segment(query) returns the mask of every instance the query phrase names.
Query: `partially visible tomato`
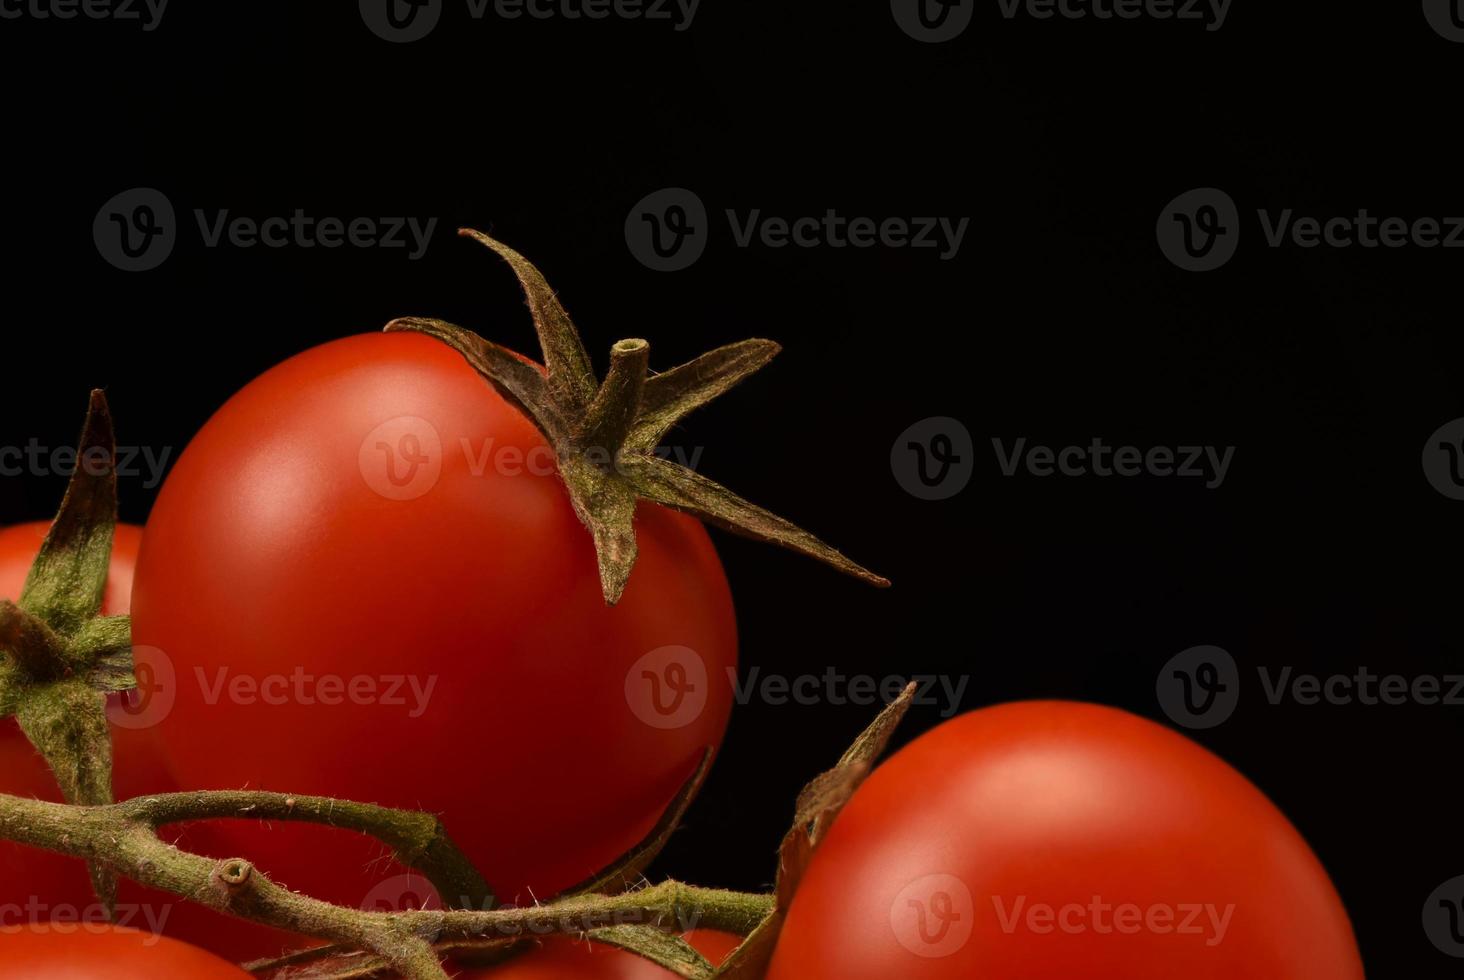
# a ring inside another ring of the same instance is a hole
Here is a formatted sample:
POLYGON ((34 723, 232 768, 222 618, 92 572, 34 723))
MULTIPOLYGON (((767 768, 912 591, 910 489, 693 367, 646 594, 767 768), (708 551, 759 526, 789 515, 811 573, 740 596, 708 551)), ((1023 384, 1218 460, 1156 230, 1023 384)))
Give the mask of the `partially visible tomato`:
POLYGON ((199 948, 146 932, 94 922, 37 923, 18 926, 0 924, 0 980, 237 980, 250 976, 238 967, 199 948))
POLYGON ((1076 703, 1030 701, 979 710, 944 723, 881 765, 854 796, 821 843, 795 895, 768 980, 886 980, 968 980, 1361 980, 1364 973, 1345 909, 1321 865, 1292 825, 1258 789, 1216 756, 1166 728, 1115 709, 1076 703))
MULTIPOLYGON (((459 975, 461 980, 573 980, 577 978, 600 980, 669 980, 673 973, 637 955, 611 947, 562 937, 542 941, 541 948, 524 954, 500 966, 469 971, 459 975)), ((719 965, 742 941, 740 937, 710 930, 691 930, 683 937, 714 965, 719 965)))
MULTIPOLYGON (((264 789, 331 796, 436 812, 503 901, 522 904, 545 898, 597 872, 647 834, 707 747, 719 745, 731 708, 737 637, 730 590, 706 530, 693 518, 642 502, 636 514, 640 558, 618 605, 605 606, 591 537, 577 518, 541 433, 452 349, 419 333, 381 333, 344 338, 299 354, 262 375, 230 399, 193 439, 166 480, 149 520, 133 593, 134 640, 165 653, 174 672, 178 700, 161 727, 175 777, 188 789, 264 789)), ((289 887, 338 903, 389 908, 393 877, 383 846, 354 834, 319 826, 237 822, 197 831, 211 853, 248 858, 289 887)), ((233 944, 229 955, 271 955, 233 944)))
MULTIPOLYGON (((99 908, 83 861, 0 840, 0 908, 31 923, 99 908)), ((172 789, 154 732, 150 728, 113 724, 114 795, 119 799, 172 789)), ((0 720, 0 792, 60 803, 61 795, 49 767, 21 732, 13 718, 0 720)), ((51 523, 33 522, 0 529, 0 598, 16 600, 51 523)), ((142 533, 137 526, 118 524, 101 612, 106 615, 127 614, 135 563, 142 533)), ((165 910, 138 907, 134 924, 162 921, 165 910)), ((115 695, 111 700, 114 717, 126 715, 127 696, 115 695)), ((121 897, 126 904, 139 904, 140 892, 129 890, 121 897)), ((14 917, 0 925, 15 925, 14 917)))

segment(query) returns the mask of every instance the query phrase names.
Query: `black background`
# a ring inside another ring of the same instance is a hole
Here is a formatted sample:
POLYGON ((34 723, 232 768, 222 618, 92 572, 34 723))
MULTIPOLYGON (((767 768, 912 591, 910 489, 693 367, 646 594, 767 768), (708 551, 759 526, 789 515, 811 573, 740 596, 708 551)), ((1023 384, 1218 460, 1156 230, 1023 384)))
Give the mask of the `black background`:
MULTIPOLYGON (((767 673, 969 674, 964 709, 1032 696, 1094 699, 1161 720, 1154 676, 1175 652, 1206 642, 1229 649, 1253 681, 1229 723, 1194 735, 1264 788, 1312 842, 1348 904, 1372 977, 1445 977, 1454 965, 1423 937, 1419 910, 1431 889, 1464 869, 1456 812, 1460 708, 1265 704, 1253 667, 1440 674, 1459 669, 1456 556, 1464 512, 1426 483, 1418 461, 1426 436, 1464 410, 1458 378, 1457 251, 1266 248, 1254 211, 1444 217, 1464 213, 1457 175, 1458 76, 1464 50, 1431 32, 1415 2, 1349 9, 1236 2, 1218 32, 1194 23, 1003 19, 988 1, 960 39, 927 46, 899 31, 886 4, 703 3, 690 30, 648 21, 473 21, 452 1, 429 39, 393 46, 367 32, 353 5, 211 3, 171 6, 156 32, 122 22, 0 20, 0 72, 5 94, 4 348, 0 443, 74 441, 89 385, 108 388, 123 444, 179 449, 229 393, 291 352, 407 314, 441 315, 524 351, 534 349, 529 320, 509 272, 449 229, 471 223, 513 244, 546 270, 598 358, 620 336, 647 336, 660 369, 742 336, 772 336, 787 348, 770 369, 688 423, 708 475, 806 525, 896 581, 879 594, 798 558, 718 535, 739 608, 744 662, 767 673), (389 249, 203 248, 191 210, 264 217, 299 209, 313 215, 439 217, 438 231, 420 262, 389 249), (1223 487, 1178 478, 1003 478, 990 439, 1086 445, 1095 435, 1111 445, 1236 445, 1223 487), (970 217, 965 243, 950 262, 928 250, 736 247, 720 216, 726 207, 782 215, 970 217), (702 259, 684 272, 654 273, 626 249, 624 216, 643 195, 669 185, 697 191, 719 227, 702 259), (1156 248, 1155 219, 1173 196, 1199 185, 1226 189, 1246 222, 1237 256, 1215 273, 1184 273, 1156 248), (183 217, 179 246, 158 270, 127 274, 100 258, 90 228, 104 200, 135 185, 162 189, 183 217), (925 503, 903 492, 890 473, 890 446, 907 425, 937 414, 960 418, 976 440, 976 477, 952 500, 925 503)), ((871 708, 753 703, 738 708, 715 775, 657 871, 710 885, 765 886, 798 786, 835 759, 871 708)), ((0 522, 49 516, 62 478, 0 478, 0 522)), ((155 492, 128 479, 123 517, 142 522, 155 492)), ((939 722, 929 706, 913 712, 901 741, 939 722)))

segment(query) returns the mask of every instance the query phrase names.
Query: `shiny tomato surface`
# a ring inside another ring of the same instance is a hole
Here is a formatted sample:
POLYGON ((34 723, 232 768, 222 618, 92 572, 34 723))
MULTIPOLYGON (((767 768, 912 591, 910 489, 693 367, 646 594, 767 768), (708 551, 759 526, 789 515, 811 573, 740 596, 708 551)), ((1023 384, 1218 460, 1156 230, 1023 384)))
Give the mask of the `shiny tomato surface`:
POLYGON ((819 847, 796 894, 772 964, 770 980, 909 978, 913 980, 1236 980, 1361 980, 1363 971, 1347 915, 1327 875, 1301 836, 1271 802, 1239 773, 1197 744, 1154 723, 1114 709, 1079 703, 1029 701, 975 711, 940 725, 882 764, 856 793, 819 847))
MULTIPOLYGON (((720 561, 699 521, 644 503, 636 514, 640 556, 623 597, 613 609, 603 603, 591 537, 576 517, 540 432, 450 348, 419 334, 395 333, 351 337, 308 350, 265 373, 229 400, 191 442, 165 482, 147 527, 133 597, 135 642, 162 651, 177 698, 159 722, 177 779, 189 788, 257 788, 344 798, 436 812, 504 901, 522 903, 549 896, 597 871, 647 833, 707 746, 719 745, 730 710, 737 641, 732 602, 720 561)), ((386 909, 422 901, 420 882, 400 876, 380 844, 328 827, 237 822, 197 832, 210 853, 247 857, 288 886, 336 902, 386 909)))

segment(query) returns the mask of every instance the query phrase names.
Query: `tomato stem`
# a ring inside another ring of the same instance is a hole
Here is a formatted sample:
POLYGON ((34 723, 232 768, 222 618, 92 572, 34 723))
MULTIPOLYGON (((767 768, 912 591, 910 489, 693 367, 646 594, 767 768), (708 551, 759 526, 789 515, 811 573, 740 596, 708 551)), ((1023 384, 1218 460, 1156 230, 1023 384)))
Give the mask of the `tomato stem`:
POLYGON ((394 319, 385 330, 422 332, 453 347, 488 381, 529 416, 556 451, 560 472, 576 512, 594 539, 604 600, 612 606, 621 597, 638 554, 633 527, 637 501, 642 499, 690 514, 719 527, 811 556, 841 571, 880 587, 890 583, 795 525, 732 494, 729 490, 657 454, 660 440, 681 418, 728 390, 769 362, 781 348, 769 340, 749 340, 719 348, 669 371, 648 377, 649 344, 639 339, 622 340, 612 347, 610 368, 603 382, 597 380, 574 324, 539 270, 515 250, 477 231, 462 228, 459 233, 491 248, 510 265, 523 287, 542 349, 545 372, 539 373, 510 352, 461 327, 431 318, 394 319))
POLYGON ((619 454, 638 414, 649 367, 649 344, 643 339, 626 339, 612 345, 610 368, 574 437, 574 442, 586 452, 599 454, 601 458, 595 461, 604 468, 610 468, 619 454))
POLYGON ((87 860, 111 874, 120 873, 144 885, 191 899, 223 913, 328 941, 332 944, 247 967, 261 976, 285 977, 307 963, 320 968, 321 975, 368 975, 392 969, 407 980, 444 980, 443 957, 452 954, 507 956, 523 949, 526 937, 563 933, 619 946, 690 977, 713 977, 710 965, 670 934, 705 927, 748 937, 714 976, 731 980, 760 980, 787 909, 810 856, 835 816, 867 774, 913 699, 913 684, 862 733, 833 770, 813 780, 799 797, 794 825, 782 845, 776 894, 746 893, 694 886, 671 880, 639 888, 630 888, 675 829, 707 772, 710 749, 646 840, 609 868, 556 900, 521 908, 461 902, 466 907, 382 913, 337 906, 282 888, 243 857, 220 861, 183 850, 159 838, 159 827, 226 817, 306 821, 363 832, 390 846, 396 859, 423 872, 446 897, 465 880, 480 880, 435 815, 317 797, 243 791, 172 793, 95 806, 61 804, 0 794, 0 838, 87 860))

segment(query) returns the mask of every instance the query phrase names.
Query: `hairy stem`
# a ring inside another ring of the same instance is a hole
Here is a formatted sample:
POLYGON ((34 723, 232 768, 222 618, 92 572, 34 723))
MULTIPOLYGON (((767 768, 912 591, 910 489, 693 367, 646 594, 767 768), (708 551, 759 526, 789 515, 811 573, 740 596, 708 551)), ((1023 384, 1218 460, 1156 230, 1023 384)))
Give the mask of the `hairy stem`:
POLYGON ((218 817, 254 817, 318 822, 368 833, 396 849, 399 859, 445 881, 478 876, 431 815, 321 798, 259 792, 195 792, 145 797, 106 806, 75 806, 0 794, 0 838, 91 861, 140 883, 204 905, 222 913, 373 953, 407 980, 439 980, 447 976, 440 963, 441 951, 460 944, 562 933, 580 935, 606 926, 647 925, 678 932, 700 926, 746 934, 773 909, 773 897, 695 887, 672 881, 616 895, 578 895, 544 905, 521 908, 452 909, 382 913, 338 906, 281 888, 245 859, 216 860, 184 851, 160 839, 156 828, 168 824, 218 817))
POLYGON ((471 862, 453 844, 440 820, 435 815, 321 797, 262 792, 208 791, 142 797, 116 805, 118 810, 153 827, 189 821, 219 818, 235 818, 310 822, 368 834, 392 849, 396 861, 421 871, 449 905, 481 909, 493 907, 494 899, 491 890, 471 862))

